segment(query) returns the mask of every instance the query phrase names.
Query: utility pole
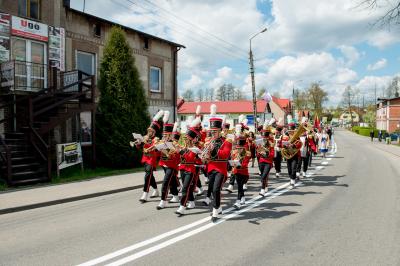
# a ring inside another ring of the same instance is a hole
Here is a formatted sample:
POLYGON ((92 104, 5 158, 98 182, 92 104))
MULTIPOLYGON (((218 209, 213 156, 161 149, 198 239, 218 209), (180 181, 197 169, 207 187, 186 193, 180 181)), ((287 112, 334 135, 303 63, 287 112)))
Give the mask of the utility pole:
POLYGON ((264 29, 257 33, 249 39, 250 47, 249 53, 250 65, 250 70, 252 86, 253 106, 253 117, 255 129, 254 132, 257 133, 257 128, 258 124, 257 120, 256 100, 255 83, 254 72, 254 63, 252 49, 251 43, 252 39, 258 35, 259 34, 267 31, 267 28, 264 28, 264 29))
POLYGON ((251 47, 251 38, 250 40, 250 50, 249 54, 250 58, 250 70, 252 86, 253 105, 253 115, 255 130, 256 133, 257 131, 257 123, 256 104, 256 96, 255 87, 254 68, 254 64, 253 55, 251 47))

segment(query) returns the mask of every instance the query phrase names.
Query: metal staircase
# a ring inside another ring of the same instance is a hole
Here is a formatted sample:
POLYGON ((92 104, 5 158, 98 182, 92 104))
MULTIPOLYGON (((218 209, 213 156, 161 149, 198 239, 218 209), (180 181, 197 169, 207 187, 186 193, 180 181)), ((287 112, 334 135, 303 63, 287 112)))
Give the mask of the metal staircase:
POLYGON ((10 97, 10 94, 0 96, 9 99, 0 108, 4 110, 9 110, 5 115, 4 119, 0 120, 0 125, 4 125, 5 131, 2 137, 0 135, 0 176, 10 185, 16 185, 35 182, 42 182, 50 180, 56 156, 54 146, 50 141, 50 133, 56 126, 60 125, 73 116, 81 112, 95 110, 95 77, 76 70, 68 72, 58 72, 53 75, 53 79, 52 86, 30 94, 16 97, 10 97), (74 75, 73 81, 66 85, 65 77, 74 75))

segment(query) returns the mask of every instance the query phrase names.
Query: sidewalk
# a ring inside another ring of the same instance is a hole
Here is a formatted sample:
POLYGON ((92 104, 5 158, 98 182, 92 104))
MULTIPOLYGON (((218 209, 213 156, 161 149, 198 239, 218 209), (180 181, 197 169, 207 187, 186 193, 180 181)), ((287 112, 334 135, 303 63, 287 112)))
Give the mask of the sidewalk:
MULTIPOLYGON (((136 189, 142 188, 144 180, 144 172, 138 172, 136 173, 97 178, 89 180, 57 185, 51 185, 47 186, 0 193, 0 215, 3 214, 10 213, 37 208, 75 201, 90 198, 126 191, 136 189)), ((154 172, 157 183, 160 184, 163 178, 164 174, 161 168, 154 172)))
POLYGON ((374 141, 370 143, 373 145, 377 148, 384 151, 392 154, 396 156, 400 157, 400 146, 399 146, 395 144, 385 144, 387 143, 382 140, 382 142, 379 142, 378 139, 374 139, 374 141))

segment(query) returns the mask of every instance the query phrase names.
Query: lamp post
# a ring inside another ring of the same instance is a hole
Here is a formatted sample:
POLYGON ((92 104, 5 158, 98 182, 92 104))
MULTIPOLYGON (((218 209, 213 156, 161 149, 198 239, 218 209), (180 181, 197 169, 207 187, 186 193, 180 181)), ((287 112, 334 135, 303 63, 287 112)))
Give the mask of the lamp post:
POLYGON ((250 47, 249 55, 250 61, 250 70, 252 86, 253 105, 253 116, 255 129, 255 133, 257 133, 257 123, 256 98, 255 85, 254 70, 254 66, 252 48, 251 43, 252 39, 256 37, 258 34, 263 33, 267 31, 267 28, 264 28, 264 29, 254 35, 249 39, 250 47))

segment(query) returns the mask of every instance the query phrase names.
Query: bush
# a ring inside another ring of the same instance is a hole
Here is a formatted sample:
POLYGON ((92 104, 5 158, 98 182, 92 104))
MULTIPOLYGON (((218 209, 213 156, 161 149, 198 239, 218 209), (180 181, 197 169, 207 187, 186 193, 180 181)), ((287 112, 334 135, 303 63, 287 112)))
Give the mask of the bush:
POLYGON ((133 149, 129 146, 129 142, 132 138, 131 133, 134 132, 144 134, 150 121, 145 93, 135 62, 132 51, 121 28, 113 27, 109 38, 104 49, 103 59, 101 63, 99 84, 100 98, 96 120, 97 140, 96 138, 97 156, 100 166, 114 168, 122 168, 131 167, 139 164, 141 155, 139 151, 133 149))
MULTIPOLYGON (((351 130, 357 134, 364 136, 370 136, 370 132, 372 128, 374 131, 374 137, 377 138, 378 138, 379 130, 375 128, 370 127, 366 127, 354 126, 351 130)), ((382 138, 386 131, 384 130, 382 130, 382 138)))

